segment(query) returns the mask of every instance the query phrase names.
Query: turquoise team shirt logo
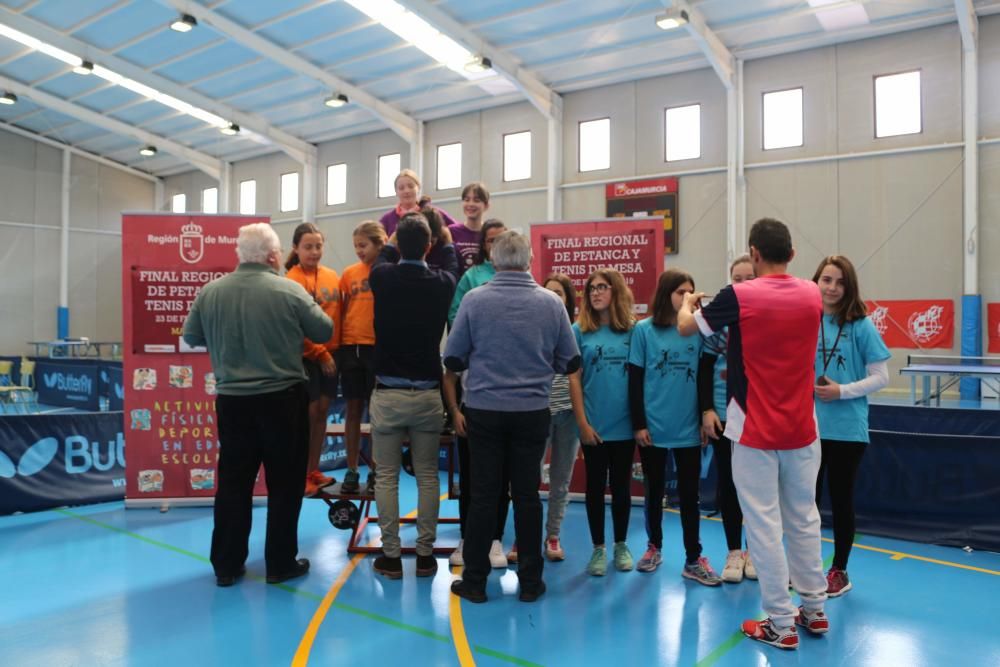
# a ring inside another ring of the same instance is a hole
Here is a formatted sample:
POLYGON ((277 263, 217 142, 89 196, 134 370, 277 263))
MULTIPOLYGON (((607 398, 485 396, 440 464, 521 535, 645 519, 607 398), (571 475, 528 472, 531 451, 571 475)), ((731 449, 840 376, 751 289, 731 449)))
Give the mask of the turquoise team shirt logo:
POLYGON ((674 326, 664 327, 655 326, 650 317, 635 325, 628 363, 645 369, 644 386, 644 403, 647 425, 654 445, 661 447, 687 447, 700 446, 700 419, 697 394, 697 370, 702 347, 701 336, 682 337, 674 326))
POLYGON ((631 440, 633 436, 628 400, 628 361, 630 354, 631 332, 615 332, 606 325, 593 332, 582 333, 578 324, 573 324, 573 330, 582 358, 582 378, 585 412, 590 423, 604 441, 631 440))

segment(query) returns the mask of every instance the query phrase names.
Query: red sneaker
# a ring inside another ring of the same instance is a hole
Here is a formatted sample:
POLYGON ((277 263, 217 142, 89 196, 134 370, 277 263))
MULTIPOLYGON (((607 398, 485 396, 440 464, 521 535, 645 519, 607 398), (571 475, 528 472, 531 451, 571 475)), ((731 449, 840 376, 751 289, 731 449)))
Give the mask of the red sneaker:
POLYGON ((308 473, 308 478, 321 488, 328 486, 336 482, 334 478, 327 476, 317 469, 308 473))
POLYGON ((848 576, 847 571, 839 569, 835 567, 831 567, 827 574, 827 581, 828 585, 827 592, 828 597, 838 597, 851 590, 852 586, 848 576))
POLYGON ((795 618, 795 624, 804 628, 814 634, 826 634, 829 630, 829 620, 823 611, 811 612, 804 609, 801 605, 795 618))
POLYGON ((749 638, 786 650, 797 649, 799 642, 797 631, 794 625, 787 628, 776 628, 769 617, 761 621, 755 620, 745 620, 741 627, 742 632, 749 638))

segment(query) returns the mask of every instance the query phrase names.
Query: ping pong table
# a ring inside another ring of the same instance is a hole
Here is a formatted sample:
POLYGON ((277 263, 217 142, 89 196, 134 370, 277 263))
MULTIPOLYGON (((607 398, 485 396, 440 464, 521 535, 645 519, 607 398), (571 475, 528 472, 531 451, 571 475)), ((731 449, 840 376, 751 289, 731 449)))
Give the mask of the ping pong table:
POLYGON ((974 357, 923 355, 908 355, 906 367, 900 369, 900 374, 910 378, 911 400, 914 405, 930 405, 932 400, 940 407, 942 393, 956 384, 963 378, 977 378, 1000 394, 1000 357, 974 357), (916 385, 918 377, 922 379, 920 399, 917 396, 916 385), (934 378, 934 391, 931 390, 931 378, 934 378))

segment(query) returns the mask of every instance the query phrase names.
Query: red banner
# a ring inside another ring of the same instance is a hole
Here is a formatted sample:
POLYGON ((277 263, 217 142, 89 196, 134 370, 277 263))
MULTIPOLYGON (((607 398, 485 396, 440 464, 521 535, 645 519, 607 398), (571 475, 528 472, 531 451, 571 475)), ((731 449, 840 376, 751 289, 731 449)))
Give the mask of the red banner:
POLYGON ((620 271, 634 294, 637 314, 646 314, 654 293, 658 276, 662 271, 663 238, 660 232, 661 218, 640 218, 639 219, 568 223, 534 224, 531 228, 533 254, 532 273, 540 284, 549 273, 563 273, 571 278, 580 299, 587 277, 598 268, 611 268, 620 271))
POLYGON ((988 353, 1000 353, 1000 303, 989 303, 987 306, 988 346, 988 353))
POLYGON ((611 183, 606 185, 606 215, 610 218, 656 216, 662 220, 664 254, 676 254, 678 250, 678 178, 672 177, 659 179, 611 183))
POLYGON ((950 300, 881 300, 877 301, 866 301, 869 316, 883 338, 886 345, 891 348, 928 349, 942 348, 949 349, 954 346, 954 303, 950 300))
MULTIPOLYGON (((126 498, 133 500, 202 497, 214 497, 219 444, 215 407, 215 380, 208 355, 203 350, 186 347, 181 337, 183 323, 198 292, 206 283, 235 269, 237 262, 235 247, 239 227, 255 222, 268 222, 268 217, 224 215, 183 215, 154 213, 123 215, 122 254, 124 349, 123 372, 127 451, 126 464, 126 498)), ((258 482, 258 493, 263 492, 263 482, 258 482)))

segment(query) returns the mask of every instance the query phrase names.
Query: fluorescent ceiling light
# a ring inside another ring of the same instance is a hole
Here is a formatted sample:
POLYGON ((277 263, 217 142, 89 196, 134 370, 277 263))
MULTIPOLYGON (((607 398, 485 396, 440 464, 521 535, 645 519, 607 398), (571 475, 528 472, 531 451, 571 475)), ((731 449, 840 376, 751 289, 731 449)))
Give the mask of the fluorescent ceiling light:
POLYGON ((485 72, 492 69, 492 62, 488 57, 477 56, 465 64, 464 68, 466 72, 477 73, 485 72))
POLYGON ((450 37, 440 32, 419 16, 393 0, 346 0, 346 2, 396 34, 400 37, 450 69, 471 80, 475 80, 496 75, 491 71, 470 72, 466 69, 466 65, 475 58, 474 54, 450 37))
POLYGON ((148 157, 153 156, 157 154, 157 147, 150 145, 144 147, 139 150, 140 155, 148 157))
POLYGON ((345 106, 349 102, 349 98, 343 94, 334 94, 324 100, 325 105, 332 108, 337 108, 345 106))
POLYGON ((676 8, 671 8, 665 13, 656 17, 655 22, 658 27, 663 30, 669 30, 677 28, 687 23, 689 19, 687 12, 676 8))
POLYGON ((82 58, 76 56, 63 50, 43 42, 35 38, 0 23, 0 35, 7 37, 28 47, 57 59, 73 67, 77 67, 81 66, 83 62, 82 58))
POLYGON ((7 105, 12 105, 14 104, 19 100, 15 94, 9 92, 5 92, 0 98, 0 104, 7 105))
POLYGON ((170 28, 175 31, 183 33, 188 32, 198 25, 195 17, 187 14, 182 14, 178 19, 171 23, 170 28))
POLYGON ((13 40, 37 51, 55 58, 73 67, 75 72, 82 74, 91 72, 104 80, 205 122, 217 128, 223 128, 230 124, 228 120, 159 91, 147 85, 121 75, 100 65, 96 65, 79 57, 4 25, 0 23, 0 35, 13 40))
MULTIPOLYGON (((854 2, 848 3, 838 3, 834 6, 816 11, 815 16, 825 31, 835 31, 870 24, 870 19, 865 9, 860 3, 854 2)), ((824 4, 813 4, 819 0, 811 0, 814 7, 822 7, 824 4)))

